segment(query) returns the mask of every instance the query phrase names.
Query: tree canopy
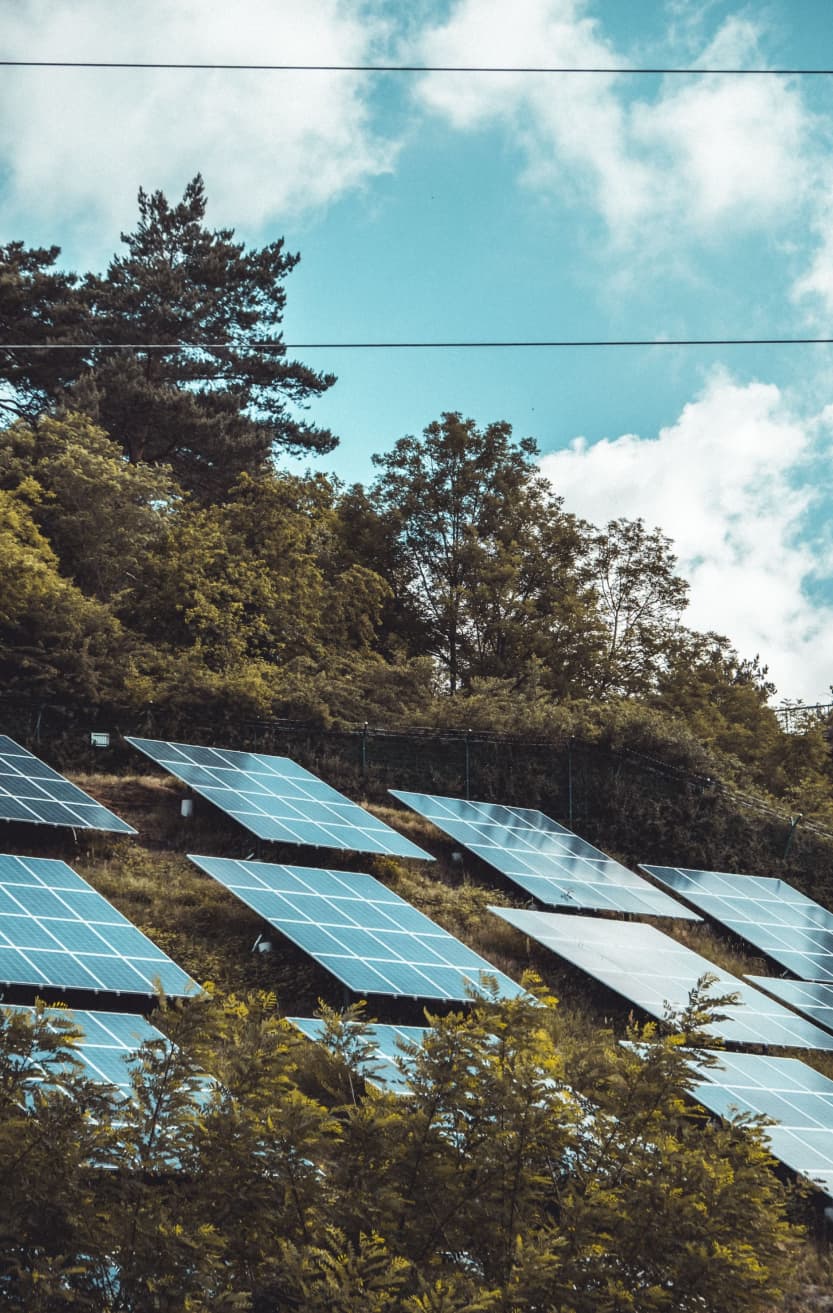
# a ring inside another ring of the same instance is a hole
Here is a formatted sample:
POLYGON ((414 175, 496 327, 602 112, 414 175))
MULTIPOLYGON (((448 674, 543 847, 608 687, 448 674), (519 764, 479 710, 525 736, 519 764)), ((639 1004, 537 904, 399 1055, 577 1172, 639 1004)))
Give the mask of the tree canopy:
POLYGON ((676 1026, 632 1032, 626 1048, 604 1032, 564 1034, 552 1003, 483 1001, 432 1025, 422 1046, 402 1055, 410 1089, 399 1094, 375 1088, 363 1075, 369 1045, 359 1013, 328 1017, 329 1044, 313 1047, 277 1016, 272 999, 264 995, 192 1002, 161 1017, 174 1043, 146 1044, 133 1076, 133 1097, 122 1103, 70 1067, 74 1031, 45 1014, 0 1016, 0 1151, 9 1172, 0 1200, 0 1296, 10 1312, 144 1313, 148 1310, 356 1313, 662 1313, 762 1313, 790 1281, 795 1237, 785 1213, 786 1196, 754 1125, 714 1123, 686 1106, 692 1075, 681 1042, 689 1021, 703 1015, 696 1001, 676 1026))
POLYGON ((206 496, 218 496, 242 472, 261 473, 276 452, 330 452, 337 438, 303 418, 303 408, 332 385, 335 379, 287 358, 280 331, 286 300, 284 282, 300 257, 285 250, 283 238, 249 251, 230 230, 205 227, 206 193, 199 174, 187 186, 181 201, 172 205, 161 191, 139 193, 139 221, 135 231, 121 235, 127 253, 114 256, 104 276, 88 272, 82 279, 52 270, 59 250, 27 250, 18 242, 0 250, 0 287, 4 298, 0 355, 19 407, 29 413, 69 398, 72 408, 85 411, 120 443, 131 462, 168 463, 184 486, 206 496), (1 352, 5 342, 78 342, 84 349, 76 352, 1 352))

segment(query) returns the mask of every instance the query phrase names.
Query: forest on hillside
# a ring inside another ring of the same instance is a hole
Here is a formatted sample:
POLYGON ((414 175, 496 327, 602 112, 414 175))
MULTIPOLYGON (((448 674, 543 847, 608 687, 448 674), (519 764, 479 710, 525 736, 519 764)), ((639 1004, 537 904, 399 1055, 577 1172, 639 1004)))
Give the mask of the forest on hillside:
POLYGON ((169 726, 289 717, 322 725, 451 726, 542 736, 570 733, 641 746, 702 768, 706 749, 711 773, 767 794, 789 809, 831 824, 833 775, 825 724, 808 724, 801 734, 785 734, 771 706, 764 654, 739 654, 719 634, 695 632, 685 624, 687 584, 676 571, 672 524, 658 527, 622 518, 594 526, 576 517, 538 470, 536 444, 499 420, 481 422, 451 411, 374 457, 376 475, 370 486, 346 486, 324 472, 288 473, 286 456, 326 457, 338 440, 309 418, 311 407, 336 380, 288 358, 281 334, 287 279, 298 260, 280 241, 248 250, 229 229, 209 230, 203 181, 197 176, 176 204, 159 192, 139 192, 139 219, 104 274, 65 272, 58 248, 31 248, 19 240, 0 248, 0 650, 0 687, 5 697, 41 706, 94 707, 129 715, 152 703, 169 726))

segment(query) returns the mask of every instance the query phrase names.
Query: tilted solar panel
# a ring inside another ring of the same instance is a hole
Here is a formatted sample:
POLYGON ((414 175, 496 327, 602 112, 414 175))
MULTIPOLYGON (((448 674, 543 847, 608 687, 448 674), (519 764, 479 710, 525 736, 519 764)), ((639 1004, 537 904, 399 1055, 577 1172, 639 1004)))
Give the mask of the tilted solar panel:
POLYGON ((698 915, 538 810, 396 790, 390 790, 392 795, 546 905, 701 920, 698 915))
MULTIPOLYGON (((44 1012, 47 1020, 53 1024, 54 1033, 59 1037, 64 1027, 59 1023, 69 1023, 82 1032, 81 1038, 68 1047, 81 1064, 80 1074, 88 1079, 114 1086, 124 1096, 130 1095, 130 1073, 137 1061, 137 1050, 147 1041, 169 1041, 141 1015, 56 1008, 46 1008, 44 1012)), ((35 1009, 13 1005, 3 1005, 2 1011, 9 1014, 19 1013, 34 1019, 35 1009)), ((43 1080, 54 1080, 61 1071, 51 1064, 44 1068, 43 1080)))
POLYGON ((190 859, 331 972, 356 994, 407 996, 430 999, 467 1000, 470 986, 479 987, 482 972, 496 979, 501 996, 511 997, 523 993, 519 985, 368 874, 190 855, 190 859))
MULTIPOLYGON (((388 1025, 374 1022, 363 1026, 368 1042, 373 1046, 373 1054, 361 1068, 361 1073, 366 1080, 397 1093, 404 1092, 409 1088, 407 1073, 407 1056, 402 1045, 421 1046, 426 1031, 424 1027, 388 1025)), ((326 1023, 318 1018, 286 1018, 308 1038, 316 1042, 323 1042, 326 1037, 326 1023)))
POLYGON ((159 985, 168 995, 183 995, 197 992, 197 986, 168 956, 63 861, 0 854, 0 982, 17 985, 152 995, 159 985))
POLYGON ((833 1081, 799 1060, 780 1057, 718 1052, 719 1067, 693 1066, 703 1079, 692 1090, 693 1096, 713 1113, 728 1119, 739 1113, 759 1114, 773 1119, 776 1124, 763 1128, 772 1155, 792 1170, 818 1185, 829 1195, 833 1190, 833 1081))
POLYGON ((719 1009, 725 1019, 712 1022, 707 1031, 730 1043, 833 1050, 833 1037, 652 926, 648 924, 493 907, 490 911, 660 1020, 670 1006, 676 1011, 683 1009, 698 981, 707 973, 717 978, 708 995, 713 998, 737 992, 740 1002, 719 1009))
POLYGON ((795 975, 805 979, 833 981, 833 913, 780 879, 676 867, 645 865, 641 868, 795 975))
POLYGON ((9 737, 0 734, 0 820, 106 831, 125 834, 135 834, 136 830, 9 737))
POLYGON ((406 838, 287 757, 128 737, 128 742, 260 838, 267 841, 429 860, 434 860, 406 838))
POLYGON ((756 987, 766 991, 818 1024, 833 1032, 833 985, 815 981, 793 980, 747 974, 746 978, 756 987))

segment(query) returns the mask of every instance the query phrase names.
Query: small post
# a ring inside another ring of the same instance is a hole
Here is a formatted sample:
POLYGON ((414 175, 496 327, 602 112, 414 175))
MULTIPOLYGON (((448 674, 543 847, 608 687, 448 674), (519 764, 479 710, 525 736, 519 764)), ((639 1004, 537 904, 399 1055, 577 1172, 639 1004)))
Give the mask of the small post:
POLYGON ((361 761, 362 773, 366 775, 367 767, 367 750, 368 728, 368 722, 365 720, 363 727, 361 738, 361 761))
POLYGON ((797 827, 803 818, 803 814, 799 814, 790 817, 790 827, 783 854, 782 860, 786 859, 789 853, 797 827))
POLYGON ((573 778, 572 755, 572 736, 569 736, 567 746, 567 772, 568 802, 568 817, 570 829, 573 825, 573 778))
POLYGON ((470 800, 470 741, 471 729, 466 729, 465 746, 465 797, 467 801, 470 800))

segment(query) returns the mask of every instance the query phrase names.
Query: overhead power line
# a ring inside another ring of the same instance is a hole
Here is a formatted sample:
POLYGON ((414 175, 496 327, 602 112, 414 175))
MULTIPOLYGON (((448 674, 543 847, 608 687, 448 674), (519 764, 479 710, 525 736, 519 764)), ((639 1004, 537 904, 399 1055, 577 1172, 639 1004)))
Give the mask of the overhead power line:
POLYGON ((343 341, 287 342, 255 339, 241 342, 197 342, 175 341, 164 343, 114 343, 102 342, 68 343, 0 343, 0 351, 151 351, 164 352, 190 350, 224 351, 248 349, 317 350, 331 350, 546 349, 595 348, 695 347, 833 345, 833 337, 809 337, 795 338, 771 337, 767 338, 605 339, 407 341, 343 341))
POLYGON ((64 60, 39 60, 1 59, 0 67, 120 70, 225 71, 329 73, 333 72, 418 74, 425 73, 580 75, 654 76, 663 75, 756 76, 832 76, 833 68, 785 67, 778 68, 649 66, 645 67, 615 66, 549 66, 545 65, 517 66, 399 64, 283 64, 261 63, 64 60))

